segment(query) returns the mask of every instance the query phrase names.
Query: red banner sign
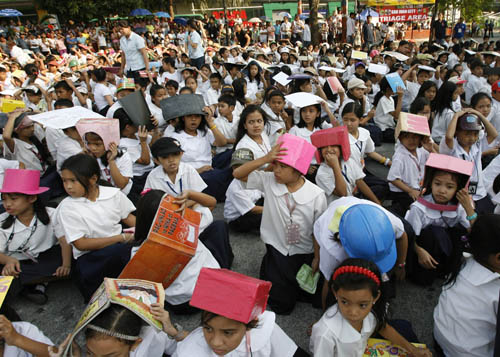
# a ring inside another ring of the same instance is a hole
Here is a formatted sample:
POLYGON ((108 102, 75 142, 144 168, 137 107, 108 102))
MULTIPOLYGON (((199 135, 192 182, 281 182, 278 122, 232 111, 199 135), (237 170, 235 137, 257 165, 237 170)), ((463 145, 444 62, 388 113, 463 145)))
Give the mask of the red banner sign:
POLYGON ((424 7, 420 8, 403 8, 385 7, 379 9, 379 22, 398 22, 421 21, 428 19, 428 8, 424 7))
MULTIPOLYGON (((245 10, 237 10, 229 11, 229 9, 226 13, 226 17, 228 20, 232 20, 236 19, 238 15, 242 20, 246 20, 247 19, 247 15, 245 10)), ((212 14, 216 19, 221 19, 224 15, 224 11, 213 11, 212 14)))

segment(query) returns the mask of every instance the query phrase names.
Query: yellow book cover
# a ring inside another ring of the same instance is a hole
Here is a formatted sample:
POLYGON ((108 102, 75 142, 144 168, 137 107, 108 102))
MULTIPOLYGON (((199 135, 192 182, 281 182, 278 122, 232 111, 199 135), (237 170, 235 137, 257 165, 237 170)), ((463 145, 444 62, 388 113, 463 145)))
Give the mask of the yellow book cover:
MULTIPOLYGON (((387 340, 370 338, 368 341, 363 357, 376 357, 380 356, 387 357, 393 356, 402 357, 409 357, 410 355, 406 350, 401 347, 397 345, 392 345, 390 341, 387 340)), ((425 348, 427 346, 424 344, 416 344, 412 344, 417 347, 425 348)))
POLYGON ((25 108, 25 104, 23 101, 7 99, 3 99, 1 102, 1 106, 0 108, 1 112, 5 113, 9 113, 19 108, 25 108))

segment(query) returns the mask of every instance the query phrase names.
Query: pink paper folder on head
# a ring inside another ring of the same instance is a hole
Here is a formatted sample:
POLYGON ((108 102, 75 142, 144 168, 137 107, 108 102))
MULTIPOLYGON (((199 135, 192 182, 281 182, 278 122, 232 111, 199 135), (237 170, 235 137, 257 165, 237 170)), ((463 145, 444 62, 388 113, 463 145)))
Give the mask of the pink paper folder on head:
POLYGON ((330 128, 317 131, 311 135, 311 141, 314 146, 318 149, 316 153, 316 158, 317 162, 321 162, 322 160, 320 153, 320 149, 323 147, 337 145, 341 147, 342 155, 344 161, 348 160, 350 156, 350 145, 348 135, 347 126, 340 126, 338 127, 330 128))
POLYGON ((340 82, 337 77, 333 76, 327 78, 327 81, 332 92, 333 94, 338 93, 339 89, 342 88, 343 88, 340 82))
POLYGON ((399 136, 401 131, 406 132, 427 136, 431 135, 429 127, 428 120, 425 116, 421 116, 409 113, 401 112, 399 117, 395 131, 395 138, 397 139, 399 136))
POLYGON ((106 150, 108 150, 110 143, 115 143, 118 145, 120 141, 119 119, 109 119, 82 119, 76 124, 76 128, 79 134, 85 142, 85 134, 91 132, 95 133, 100 136, 103 141, 106 150))
POLYGON ((313 157, 316 151, 315 147, 305 139, 287 133, 279 137, 277 144, 282 143, 281 147, 287 149, 285 156, 278 160, 279 161, 294 168, 300 172, 305 175, 309 168, 313 157))
POLYGON ((218 269, 202 268, 199 275, 191 300, 190 305, 206 311, 208 311, 245 324, 255 319, 265 311, 270 290, 272 283, 257 279, 225 269, 218 269))

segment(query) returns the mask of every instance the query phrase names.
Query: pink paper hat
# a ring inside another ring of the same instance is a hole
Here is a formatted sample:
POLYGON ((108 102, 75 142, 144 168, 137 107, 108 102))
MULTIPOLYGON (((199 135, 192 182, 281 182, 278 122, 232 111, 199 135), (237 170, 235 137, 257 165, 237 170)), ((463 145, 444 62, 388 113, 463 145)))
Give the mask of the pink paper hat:
POLYGON ((430 136, 430 131, 429 127, 428 120, 425 116, 421 116, 409 113, 401 112, 399 117, 395 131, 395 138, 398 139, 401 131, 406 132, 422 135, 425 136, 430 136))
POLYGON ((202 268, 199 275, 190 303, 191 306, 223 316, 229 319, 235 320, 246 324, 255 319, 265 311, 269 294, 271 287, 271 283, 225 269, 220 269, 202 268))
POLYGON ((19 193, 29 195, 36 195, 40 194, 49 190, 49 187, 39 187, 40 179, 40 171, 36 170, 16 169, 6 169, 3 184, 1 190, 0 188, 0 193, 19 193))
POLYGON ((108 150, 110 144, 114 142, 118 145, 120 141, 120 136, 119 119, 101 119, 96 118, 92 119, 82 119, 76 124, 76 128, 79 134, 85 142, 85 134, 91 132, 95 133, 100 136, 103 141, 106 150, 108 150))
POLYGON ((317 162, 321 162, 322 158, 320 154, 320 149, 323 147, 336 145, 341 147, 342 154, 344 162, 348 160, 350 156, 350 145, 348 135, 348 131, 346 126, 340 126, 321 130, 314 132, 311 136, 311 141, 314 146, 318 149, 316 153, 316 158, 317 162))
POLYGON ((316 151, 316 148, 306 140, 302 138, 286 133, 277 139, 277 144, 282 143, 281 147, 287 149, 285 156, 278 160, 283 163, 294 168, 300 172, 305 175, 309 168, 313 157, 316 151))
POLYGON ((435 168, 440 170, 447 171, 460 174, 465 175, 470 177, 473 171, 474 162, 467 161, 451 156, 441 154, 431 153, 425 165, 427 169, 428 168, 435 168))

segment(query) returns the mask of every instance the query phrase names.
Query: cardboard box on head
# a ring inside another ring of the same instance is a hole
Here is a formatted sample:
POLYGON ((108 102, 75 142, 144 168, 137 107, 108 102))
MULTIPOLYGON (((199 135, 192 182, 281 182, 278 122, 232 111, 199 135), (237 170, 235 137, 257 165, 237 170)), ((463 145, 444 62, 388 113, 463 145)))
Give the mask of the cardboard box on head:
POLYGON ((350 145, 348 135, 347 126, 340 126, 338 127, 330 128, 321 130, 314 132, 311 136, 311 141, 313 145, 317 148, 316 157, 317 162, 323 162, 322 158, 320 154, 321 148, 328 146, 340 146, 342 153, 342 157, 344 161, 348 160, 350 156, 350 145))
POLYGON ((170 120, 188 115, 200 115, 205 116, 206 114, 203 109, 205 105, 204 99, 201 95, 197 94, 184 94, 171 97, 163 99, 160 103, 164 120, 167 122, 170 120))
POLYGON ((17 109, 21 109, 26 107, 25 103, 23 101, 10 99, 5 99, 5 98, 0 100, 0 111, 4 113, 9 113, 17 109))
POLYGON ((164 195, 160 203, 146 240, 134 256, 125 267, 121 273, 120 278, 142 279, 161 283, 165 289, 174 281, 195 254, 198 243, 199 226, 201 219, 201 214, 186 207, 183 216, 176 212, 181 206, 172 202, 175 200, 172 196, 164 195))
POLYGON ((143 92, 139 90, 127 95, 119 100, 124 110, 136 127, 142 126, 146 126, 146 130, 154 130, 154 125, 150 119, 151 113, 144 97, 143 92))
POLYGON ((95 133, 100 136, 103 141, 106 150, 109 150, 109 145, 114 142, 118 145, 120 141, 120 136, 119 119, 99 119, 95 118, 93 119, 82 119, 75 125, 77 130, 79 134, 85 143, 85 134, 91 132, 95 133))
POLYGON ((398 139, 401 132, 407 132, 427 136, 431 136, 428 120, 425 116, 421 116, 409 113, 401 112, 396 126, 395 133, 395 138, 398 139))
POLYGON ((316 148, 306 140, 302 138, 286 133, 279 137, 277 141, 277 145, 281 143, 281 148, 286 148, 287 150, 285 156, 278 160, 279 161, 287 165, 292 167, 304 175, 306 174, 310 166, 313 157, 316 151, 316 148))
POLYGON ((223 316, 229 319, 238 321, 246 324, 255 319, 265 311, 272 283, 224 269, 217 269, 203 268, 200 273, 190 303, 191 306, 223 316))

